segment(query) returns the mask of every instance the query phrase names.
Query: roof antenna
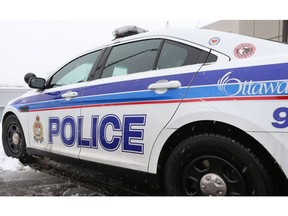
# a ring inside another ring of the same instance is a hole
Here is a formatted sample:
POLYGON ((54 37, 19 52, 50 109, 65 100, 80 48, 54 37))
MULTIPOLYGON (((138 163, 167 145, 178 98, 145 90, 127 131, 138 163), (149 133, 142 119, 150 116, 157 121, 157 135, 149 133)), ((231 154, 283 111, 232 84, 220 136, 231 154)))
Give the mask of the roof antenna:
POLYGON ((166 25, 166 29, 169 29, 170 27, 169 20, 167 20, 166 25))

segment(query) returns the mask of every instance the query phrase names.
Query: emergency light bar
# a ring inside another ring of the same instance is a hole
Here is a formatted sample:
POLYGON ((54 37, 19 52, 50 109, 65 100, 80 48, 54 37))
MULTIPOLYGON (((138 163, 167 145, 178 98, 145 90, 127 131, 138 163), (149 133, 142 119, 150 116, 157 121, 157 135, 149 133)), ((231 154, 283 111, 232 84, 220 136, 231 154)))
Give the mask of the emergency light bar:
POLYGON ((130 26, 125 26, 115 29, 112 34, 113 34, 114 38, 115 39, 116 39, 129 36, 142 33, 147 32, 149 31, 146 30, 133 25, 128 25, 130 26))

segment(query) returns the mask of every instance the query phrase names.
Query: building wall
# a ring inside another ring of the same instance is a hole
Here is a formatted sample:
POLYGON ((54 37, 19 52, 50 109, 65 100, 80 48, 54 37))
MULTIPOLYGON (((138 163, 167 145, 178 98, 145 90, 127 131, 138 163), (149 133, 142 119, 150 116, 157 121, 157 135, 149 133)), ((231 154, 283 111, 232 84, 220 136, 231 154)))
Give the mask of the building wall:
POLYGON ((238 33, 239 35, 239 20, 223 20, 221 21, 215 22, 206 26, 202 27, 204 29, 216 30, 221 31, 233 33, 238 33))
POLYGON ((1 97, 0 104, 0 122, 2 117, 3 111, 8 102, 13 99, 19 97, 31 89, 26 88, 22 88, 4 87, 0 87, 0 99, 1 97))
POLYGON ((221 31, 239 34, 256 37, 266 39, 282 42, 283 22, 282 20, 222 20, 203 27, 204 29, 208 29, 221 31))

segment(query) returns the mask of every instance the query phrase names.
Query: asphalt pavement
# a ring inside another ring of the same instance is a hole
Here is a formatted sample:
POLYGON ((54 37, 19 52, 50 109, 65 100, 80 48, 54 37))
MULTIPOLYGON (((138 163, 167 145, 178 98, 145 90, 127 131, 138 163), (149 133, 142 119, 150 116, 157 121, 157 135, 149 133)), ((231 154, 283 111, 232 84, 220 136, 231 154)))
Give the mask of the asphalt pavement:
POLYGON ((140 196, 159 195, 159 192, 143 181, 135 181, 124 177, 126 176, 108 174, 85 168, 65 163, 61 163, 50 160, 47 158, 37 158, 32 163, 26 164, 25 169, 18 171, 4 171, 0 172, 0 196, 136 196, 140 196))
POLYGON ((0 173, 0 195, 3 196, 72 196, 103 195, 97 191, 86 188, 74 182, 68 180, 64 178, 54 176, 47 174, 32 169, 28 171, 19 171, 15 172, 9 171, 5 171, 0 173))

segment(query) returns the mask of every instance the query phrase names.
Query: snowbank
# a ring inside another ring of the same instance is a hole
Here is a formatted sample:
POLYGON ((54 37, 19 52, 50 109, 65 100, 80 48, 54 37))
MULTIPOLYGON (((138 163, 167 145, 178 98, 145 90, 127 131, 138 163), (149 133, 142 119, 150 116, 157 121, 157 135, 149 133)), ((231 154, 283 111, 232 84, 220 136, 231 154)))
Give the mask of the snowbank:
POLYGON ((17 171, 26 170, 27 168, 17 159, 9 157, 8 158, 4 152, 2 142, 2 126, 0 125, 0 159, 0 172, 5 171, 17 171))

